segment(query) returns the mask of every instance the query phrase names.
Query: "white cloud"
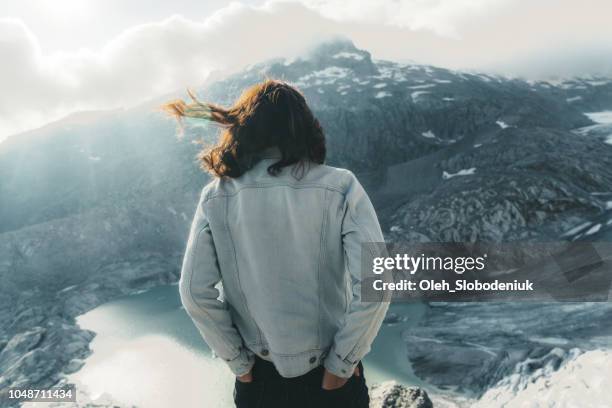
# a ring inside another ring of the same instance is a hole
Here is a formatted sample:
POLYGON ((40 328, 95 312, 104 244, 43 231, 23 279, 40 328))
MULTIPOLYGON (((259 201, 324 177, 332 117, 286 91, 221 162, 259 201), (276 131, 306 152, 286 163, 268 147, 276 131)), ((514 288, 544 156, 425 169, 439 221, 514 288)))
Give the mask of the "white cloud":
POLYGON ((16 131, 38 126, 76 110, 110 108, 131 105, 161 94, 201 83, 213 69, 233 70, 250 63, 284 55, 291 57, 294 53, 323 39, 334 30, 332 21, 325 24, 317 13, 298 4, 273 2, 258 8, 233 3, 200 22, 175 15, 161 22, 139 25, 123 32, 97 52, 85 49, 73 52, 58 52, 47 55, 40 49, 38 41, 23 22, 13 19, 0 19, 0 54, 4 60, 0 67, 0 139, 16 131), (317 27, 311 31, 305 27, 317 27))
POLYGON ((459 36, 458 28, 468 19, 492 14, 503 6, 509 4, 510 0, 371 0, 303 0, 307 6, 320 11, 322 15, 335 20, 359 22, 374 24, 382 24, 415 30, 426 29, 444 36, 459 36))
POLYGON ((486 69, 529 76, 569 75, 612 72, 612 26, 607 20, 612 13, 612 4, 607 0, 585 0, 579 3, 572 0, 298 0, 290 1, 269 0, 258 7, 232 3, 203 20, 194 20, 176 15, 159 22, 137 25, 112 38, 102 48, 46 53, 27 26, 21 20, 0 18, 0 91, 0 140, 11 133, 38 126, 76 110, 113 108, 132 105, 154 96, 200 84, 211 70, 234 70, 251 63, 278 56, 291 57, 324 38, 341 35, 351 38, 358 47, 368 49, 375 57, 397 60, 412 60, 454 68, 486 69))

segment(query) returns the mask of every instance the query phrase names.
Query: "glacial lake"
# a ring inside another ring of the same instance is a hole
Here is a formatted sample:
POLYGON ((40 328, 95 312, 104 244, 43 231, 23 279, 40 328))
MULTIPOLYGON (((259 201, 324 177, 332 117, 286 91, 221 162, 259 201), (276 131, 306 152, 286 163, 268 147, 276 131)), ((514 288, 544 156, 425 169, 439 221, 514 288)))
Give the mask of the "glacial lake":
MULTIPOLYGON (((78 325, 97 333, 91 344, 93 353, 85 360, 85 365, 78 371, 68 377, 91 395, 93 399, 104 398, 105 392, 123 406, 156 407, 178 406, 186 408, 195 407, 233 407, 232 393, 234 377, 222 361, 212 357, 211 352, 181 305, 177 285, 168 285, 120 298, 100 306, 77 318, 78 325)), ((364 362, 366 377, 370 385, 390 380, 410 385, 425 385, 412 372, 406 354, 406 345, 401 338, 402 331, 414 325, 423 316, 424 308, 421 304, 392 304, 390 311, 405 317, 405 321, 394 324, 384 324, 364 362)))

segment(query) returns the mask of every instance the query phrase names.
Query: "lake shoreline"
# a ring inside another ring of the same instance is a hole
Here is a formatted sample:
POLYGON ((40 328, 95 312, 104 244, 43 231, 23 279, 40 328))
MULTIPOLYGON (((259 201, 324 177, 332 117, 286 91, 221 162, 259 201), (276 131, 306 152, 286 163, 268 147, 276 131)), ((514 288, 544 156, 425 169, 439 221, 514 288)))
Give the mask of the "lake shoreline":
MULTIPOLYGON (((120 299, 141 294, 163 286, 176 285, 179 277, 179 269, 161 270, 154 274, 143 274, 146 268, 139 268, 126 279, 124 272, 127 263, 105 275, 92 275, 86 282, 66 286, 44 297, 41 290, 24 291, 19 294, 19 301, 13 301, 19 306, 15 309, 3 308, 5 313, 0 320, 8 322, 0 334, 0 352, 5 353, 5 359, 12 363, 11 369, 0 377, 0 384, 4 387, 23 386, 35 384, 39 387, 51 388, 73 383, 69 380, 84 367, 86 363, 94 354, 91 345, 101 334, 79 325, 79 318, 101 306, 120 299)), ((118 403, 113 395, 91 395, 82 387, 77 390, 79 402, 72 407, 78 407, 88 403, 96 403, 102 406, 112 406, 118 403)), ((7 400, 0 396, 0 402, 8 407, 19 406, 7 400)), ((34 408, 42 407, 41 403, 29 404, 34 408)), ((404 384, 401 380, 395 381, 399 384, 404 384)))
MULTIPOLYGON (((70 285, 54 290, 48 287, 41 288, 35 287, 3 294, 0 310, 0 358, 0 388, 37 388, 46 389, 68 384, 67 375, 78 371, 92 352, 89 345, 97 334, 79 326, 76 320, 79 316, 109 301, 158 286, 176 283, 179 277, 179 268, 167 268, 168 259, 151 269, 151 264, 157 261, 157 256, 150 256, 147 262, 141 263, 141 259, 123 262, 107 269, 105 274, 93 274, 84 282, 70 285)), ((0 406, 15 407, 20 405, 13 401, 9 401, 7 395, 0 395, 0 406)))

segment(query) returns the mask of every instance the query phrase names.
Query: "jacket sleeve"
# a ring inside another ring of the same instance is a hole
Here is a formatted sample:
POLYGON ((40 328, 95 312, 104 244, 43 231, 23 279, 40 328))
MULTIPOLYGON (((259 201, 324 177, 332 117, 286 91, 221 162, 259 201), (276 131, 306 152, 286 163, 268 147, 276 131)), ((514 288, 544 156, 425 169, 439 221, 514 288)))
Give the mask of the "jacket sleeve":
MULTIPOLYGON (((325 368, 335 375, 346 378, 350 377, 359 361, 370 351, 371 344, 379 330, 389 306, 388 301, 374 302, 362 302, 361 297, 362 274, 361 267, 361 252, 363 243, 373 242, 382 243, 384 239, 375 211, 365 191, 351 172, 348 188, 345 195, 344 210, 342 225, 342 233, 345 256, 345 264, 351 280, 352 296, 344 321, 334 338, 334 343, 324 362, 325 368)), ((386 251, 379 246, 379 250, 385 253, 371 254, 375 256, 386 256, 386 251)))
POLYGON ((254 356, 252 352, 243 346, 243 341, 232 321, 227 305, 219 299, 220 292, 215 286, 221 279, 212 233, 204 209, 203 193, 192 223, 182 267, 179 289, 182 304, 207 343, 214 353, 226 362, 234 374, 238 376, 246 374, 252 367, 254 363, 254 356))

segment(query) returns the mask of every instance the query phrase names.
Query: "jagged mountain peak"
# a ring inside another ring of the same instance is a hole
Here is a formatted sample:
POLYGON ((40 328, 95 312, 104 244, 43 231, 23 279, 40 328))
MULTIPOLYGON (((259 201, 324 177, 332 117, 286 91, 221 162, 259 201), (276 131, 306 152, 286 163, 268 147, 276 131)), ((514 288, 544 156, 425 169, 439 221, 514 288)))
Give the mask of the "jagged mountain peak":
POLYGON ((358 76, 375 75, 379 73, 376 65, 372 60, 371 54, 365 50, 357 48, 351 40, 342 37, 322 42, 307 50, 301 55, 292 59, 277 58, 248 66, 245 70, 227 78, 233 80, 240 77, 249 80, 255 79, 260 80, 266 77, 295 81, 304 76, 329 69, 334 70, 340 70, 358 76))
POLYGON ((368 51, 357 48, 351 40, 341 38, 321 43, 307 54, 305 58, 297 60, 308 65, 312 64, 314 68, 324 68, 332 66, 349 69, 358 74, 373 74, 378 72, 376 67, 372 60, 371 55, 368 51))
POLYGON ((341 62, 345 60, 362 61, 366 63, 372 63, 371 55, 368 51, 357 48, 351 40, 344 38, 338 38, 331 40, 322 42, 304 54, 303 59, 317 60, 318 59, 327 60, 331 59, 335 62, 341 62))

